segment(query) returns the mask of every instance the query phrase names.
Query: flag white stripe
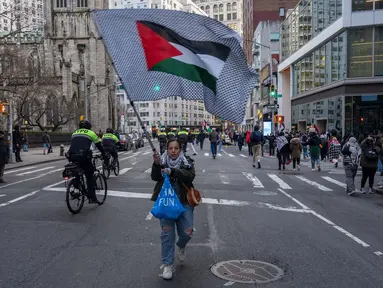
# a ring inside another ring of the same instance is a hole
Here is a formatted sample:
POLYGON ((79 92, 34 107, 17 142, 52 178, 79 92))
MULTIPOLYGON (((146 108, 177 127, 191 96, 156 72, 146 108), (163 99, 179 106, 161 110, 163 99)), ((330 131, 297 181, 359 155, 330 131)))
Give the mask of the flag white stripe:
POLYGON ((185 47, 178 44, 172 43, 168 42, 184 54, 182 55, 173 57, 171 58, 185 63, 194 65, 206 70, 215 77, 218 78, 222 70, 225 63, 221 60, 220 59, 210 55, 195 54, 185 47))

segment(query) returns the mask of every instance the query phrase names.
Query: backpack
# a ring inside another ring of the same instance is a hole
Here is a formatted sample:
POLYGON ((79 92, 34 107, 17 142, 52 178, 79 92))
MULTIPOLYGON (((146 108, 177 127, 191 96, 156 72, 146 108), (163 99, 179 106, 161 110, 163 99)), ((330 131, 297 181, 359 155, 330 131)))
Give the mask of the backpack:
POLYGON ((369 160, 375 160, 379 159, 379 155, 378 154, 375 150, 376 149, 370 148, 369 149, 365 151, 365 158, 369 160))
POLYGON ((253 133, 252 131, 251 138, 252 142, 256 143, 260 143, 262 139, 261 133, 258 131, 254 131, 253 133))

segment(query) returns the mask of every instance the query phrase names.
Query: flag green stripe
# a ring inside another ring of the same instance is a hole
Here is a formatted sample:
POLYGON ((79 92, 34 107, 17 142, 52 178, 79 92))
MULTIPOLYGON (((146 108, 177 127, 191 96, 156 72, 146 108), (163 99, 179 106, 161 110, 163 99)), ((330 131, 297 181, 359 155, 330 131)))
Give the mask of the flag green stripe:
POLYGON ((185 63, 172 58, 167 59, 162 61, 153 66, 149 71, 157 71, 166 73, 178 76, 194 82, 201 82, 205 86, 214 92, 215 95, 216 91, 216 83, 217 79, 206 70, 197 66, 190 64, 185 63))

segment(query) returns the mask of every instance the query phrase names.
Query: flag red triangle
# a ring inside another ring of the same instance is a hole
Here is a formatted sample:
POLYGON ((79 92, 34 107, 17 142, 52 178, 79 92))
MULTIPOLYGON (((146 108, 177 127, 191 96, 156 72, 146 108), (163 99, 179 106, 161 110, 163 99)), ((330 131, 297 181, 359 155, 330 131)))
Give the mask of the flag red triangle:
POLYGON ((137 27, 138 33, 141 39, 142 46, 145 54, 147 65, 148 71, 155 65, 163 60, 177 56, 182 55, 182 52, 181 52, 173 46, 165 39, 149 28, 141 22, 137 21, 137 27))

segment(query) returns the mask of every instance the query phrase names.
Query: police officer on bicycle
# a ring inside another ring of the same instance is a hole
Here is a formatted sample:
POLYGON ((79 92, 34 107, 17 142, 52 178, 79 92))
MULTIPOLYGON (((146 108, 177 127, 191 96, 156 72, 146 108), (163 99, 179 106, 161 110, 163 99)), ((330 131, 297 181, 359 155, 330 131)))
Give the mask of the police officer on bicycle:
MULTIPOLYGON (((116 165, 115 164, 118 160, 118 154, 116 146, 119 142, 119 141, 118 137, 114 134, 114 130, 111 128, 107 128, 105 133, 102 138, 102 145, 106 153, 110 153, 110 154, 113 158, 113 159, 112 165, 116 165)), ((105 163, 108 165, 109 165, 109 163, 105 163)))
POLYGON ((95 203, 100 204, 96 197, 95 190, 95 185, 93 177, 94 173, 94 167, 92 163, 92 155, 91 146, 93 142, 101 153, 104 158, 105 153, 100 140, 96 134, 96 133, 91 130, 91 124, 88 120, 84 120, 80 122, 79 129, 75 131, 72 135, 70 147, 68 153, 68 159, 70 162, 74 162, 78 164, 80 168, 82 168, 86 177, 87 183, 88 196, 90 200, 90 203, 95 203))
POLYGON ((158 140, 160 144, 160 152, 162 155, 165 151, 166 144, 167 140, 167 133, 166 133, 164 128, 162 128, 160 132, 158 134, 158 140))

